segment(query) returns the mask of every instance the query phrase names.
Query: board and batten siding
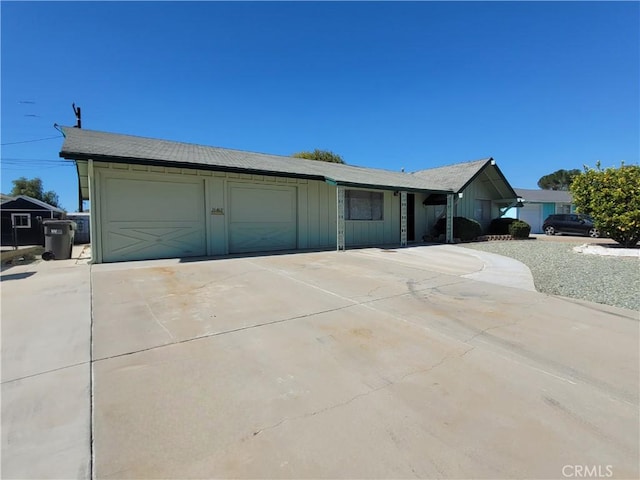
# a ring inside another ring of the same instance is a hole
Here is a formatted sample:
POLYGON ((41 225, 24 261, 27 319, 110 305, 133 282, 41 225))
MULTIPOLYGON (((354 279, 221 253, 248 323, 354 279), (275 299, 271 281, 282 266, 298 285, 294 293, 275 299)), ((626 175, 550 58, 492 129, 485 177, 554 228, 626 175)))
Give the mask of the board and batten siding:
MULTIPOLYGON (((383 219, 375 221, 367 220, 345 220, 345 242, 347 246, 362 246, 392 244, 399 244, 400 240, 400 199, 399 195, 394 195, 392 191, 386 191, 374 190, 383 193, 383 219)), ((352 188, 346 188, 347 190, 375 191, 370 189, 352 188)))
MULTIPOLYGON (((90 162, 89 170, 92 214, 94 261, 98 263, 121 260, 195 255, 224 255, 230 253, 231 214, 232 187, 238 193, 244 188, 259 191, 288 191, 294 200, 295 227, 295 241, 290 245, 297 249, 336 247, 336 188, 320 181, 258 175, 226 173, 214 171, 100 162, 90 162), (164 237, 177 234, 169 232, 179 227, 189 234, 177 236, 189 240, 191 246, 167 245, 164 237), (148 240, 147 245, 140 244, 140 238, 148 240)), ((366 235, 373 235, 374 240, 362 237, 364 229, 371 229, 365 222, 356 222, 348 236, 358 239, 349 244, 371 244, 395 238, 386 225, 378 232, 370 230, 366 235)), ((400 214, 386 211, 391 207, 385 192, 385 224, 400 214)))
POLYGON ((491 201, 491 219, 496 218, 500 216, 500 208, 493 201, 499 199, 500 197, 496 190, 485 182, 479 180, 483 177, 481 176, 473 182, 464 190, 463 198, 458 199, 457 208, 457 216, 463 216, 468 218, 475 219, 476 200, 487 200, 491 201))
MULTIPOLYGON (((336 246, 336 187, 320 181, 248 174, 239 174, 215 171, 101 162, 89 162, 89 186, 94 201, 91 207, 95 259, 97 263, 113 261, 185 256, 224 255, 233 252, 261 251, 260 239, 264 239, 264 251, 282 248, 293 249, 332 248, 336 246), (256 220, 260 205, 256 206, 256 214, 247 210, 252 208, 251 202, 239 202, 238 198, 243 192, 253 196, 254 202, 271 197, 276 202, 291 198, 292 206, 286 214, 296 217, 286 225, 285 216, 273 216, 273 225, 280 224, 284 225, 280 231, 256 220), (244 227, 244 233, 262 236, 253 240, 240 238, 244 227), (252 220, 257 221, 255 229, 249 228, 252 220), (237 208, 234 213, 232 202, 233 197, 237 208)), ((383 193, 384 214, 381 221, 349 220, 345 222, 345 239, 348 246, 395 244, 400 242, 400 198, 389 191, 379 191, 383 193)))

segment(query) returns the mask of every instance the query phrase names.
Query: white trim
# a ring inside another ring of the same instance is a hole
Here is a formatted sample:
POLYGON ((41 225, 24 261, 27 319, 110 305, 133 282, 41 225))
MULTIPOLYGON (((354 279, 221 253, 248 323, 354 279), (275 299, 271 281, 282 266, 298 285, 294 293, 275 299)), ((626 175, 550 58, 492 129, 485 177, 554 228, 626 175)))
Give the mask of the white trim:
POLYGON ((453 220, 455 212, 454 211, 454 194, 447 194, 446 214, 445 241, 447 243, 454 243, 453 220))
POLYGON ((13 228, 30 229, 31 227, 31 215, 29 214, 17 213, 11 213, 11 218, 12 226, 13 228), (17 225, 15 219, 18 217, 26 217, 27 219, 27 225, 17 225))
MULTIPOLYGON (((32 203, 41 207, 47 211, 55 211, 63 214, 63 210, 48 204, 32 197, 24 195, 19 195, 8 200, 2 202, 2 204, 19 199, 23 199, 24 200, 32 203)), ((8 209, 11 210, 20 210, 18 209, 8 209)), ((34 209, 29 209, 32 210, 34 209)))
POLYGON ((336 191, 337 199, 336 201, 337 213, 336 217, 337 221, 336 234, 337 232, 337 241, 336 243, 338 251, 344 251, 346 243, 345 238, 345 188, 341 186, 337 186, 336 191))
POLYGON ((407 246, 407 191, 400 191, 400 203, 401 207, 400 214, 400 222, 401 232, 400 242, 401 246, 407 246))

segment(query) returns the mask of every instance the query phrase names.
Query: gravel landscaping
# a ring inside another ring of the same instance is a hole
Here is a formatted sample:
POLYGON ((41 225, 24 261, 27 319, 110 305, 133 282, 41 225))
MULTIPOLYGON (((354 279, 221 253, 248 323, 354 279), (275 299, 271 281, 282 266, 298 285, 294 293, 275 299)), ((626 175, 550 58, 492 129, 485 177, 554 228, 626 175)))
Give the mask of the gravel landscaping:
POLYGON ((578 239, 575 243, 535 240, 483 242, 465 244, 461 247, 493 253, 513 258, 525 264, 531 270, 537 290, 544 293, 574 298, 633 310, 640 311, 640 261, 635 257, 589 255, 574 252, 573 248, 581 243, 578 239))

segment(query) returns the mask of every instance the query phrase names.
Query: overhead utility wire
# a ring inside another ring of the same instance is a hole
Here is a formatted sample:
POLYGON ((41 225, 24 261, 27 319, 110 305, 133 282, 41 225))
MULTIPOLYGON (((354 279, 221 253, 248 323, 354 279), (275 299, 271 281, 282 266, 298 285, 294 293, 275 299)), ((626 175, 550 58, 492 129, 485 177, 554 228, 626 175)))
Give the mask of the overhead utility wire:
POLYGON ((60 134, 59 136, 43 138, 39 139, 30 140, 14 142, 1 143, 0 145, 2 146, 18 144, 31 143, 36 142, 53 139, 59 138, 63 138, 60 134))
POLYGON ((57 159, 53 158, 27 158, 5 157, 0 157, 0 161, 4 163, 4 162, 15 163, 62 163, 66 164, 73 163, 68 160, 65 160, 61 158, 57 159))

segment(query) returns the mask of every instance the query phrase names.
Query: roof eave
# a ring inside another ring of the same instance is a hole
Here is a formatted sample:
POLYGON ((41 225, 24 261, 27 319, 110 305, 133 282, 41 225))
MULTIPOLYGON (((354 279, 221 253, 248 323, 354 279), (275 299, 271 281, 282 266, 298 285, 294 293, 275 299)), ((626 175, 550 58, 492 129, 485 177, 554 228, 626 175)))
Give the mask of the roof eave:
POLYGON ((422 193, 426 192, 433 193, 453 193, 453 190, 438 190, 416 187, 410 187, 398 185, 377 185, 364 182, 346 182, 330 178, 326 176, 318 175, 301 174, 292 172, 286 172, 214 165, 167 161, 155 159, 150 159, 134 157, 116 157, 105 155, 98 155, 64 151, 61 151, 59 155, 63 158, 76 161, 94 161, 127 164, 131 164, 168 167, 189 169, 210 170, 231 173, 236 173, 282 177, 322 181, 334 185, 358 188, 369 188, 382 190, 415 192, 422 193))
POLYGON ((448 194, 455 193, 451 190, 436 190, 424 188, 393 185, 379 185, 360 182, 346 182, 333 179, 327 177, 325 181, 332 186, 338 186, 358 188, 365 188, 390 191, 404 191, 414 193, 433 193, 448 194))
POLYGON ((240 173, 257 175, 276 176, 282 177, 324 181, 325 176, 301 174, 290 172, 284 172, 225 166, 183 162, 178 162, 154 159, 150 159, 134 157, 116 157, 105 155, 88 154, 62 151, 59 155, 63 158, 73 160, 90 160, 102 162, 156 166, 196 170, 205 170, 218 171, 232 173, 240 173))
POLYGON ((493 160, 492 156, 485 161, 485 162, 481 167, 477 169, 473 176, 471 176, 469 180, 461 186, 457 192, 454 193, 459 193, 465 190, 472 182, 476 180, 476 179, 485 169, 488 165, 490 165, 493 160))
POLYGON ((492 166, 494 167, 498 175, 503 182, 507 187, 510 195, 512 195, 511 199, 512 198, 518 198, 518 196, 502 172, 493 158, 489 157, 486 161, 483 166, 479 168, 475 174, 455 193, 459 193, 463 191, 484 172, 487 167, 492 166))

